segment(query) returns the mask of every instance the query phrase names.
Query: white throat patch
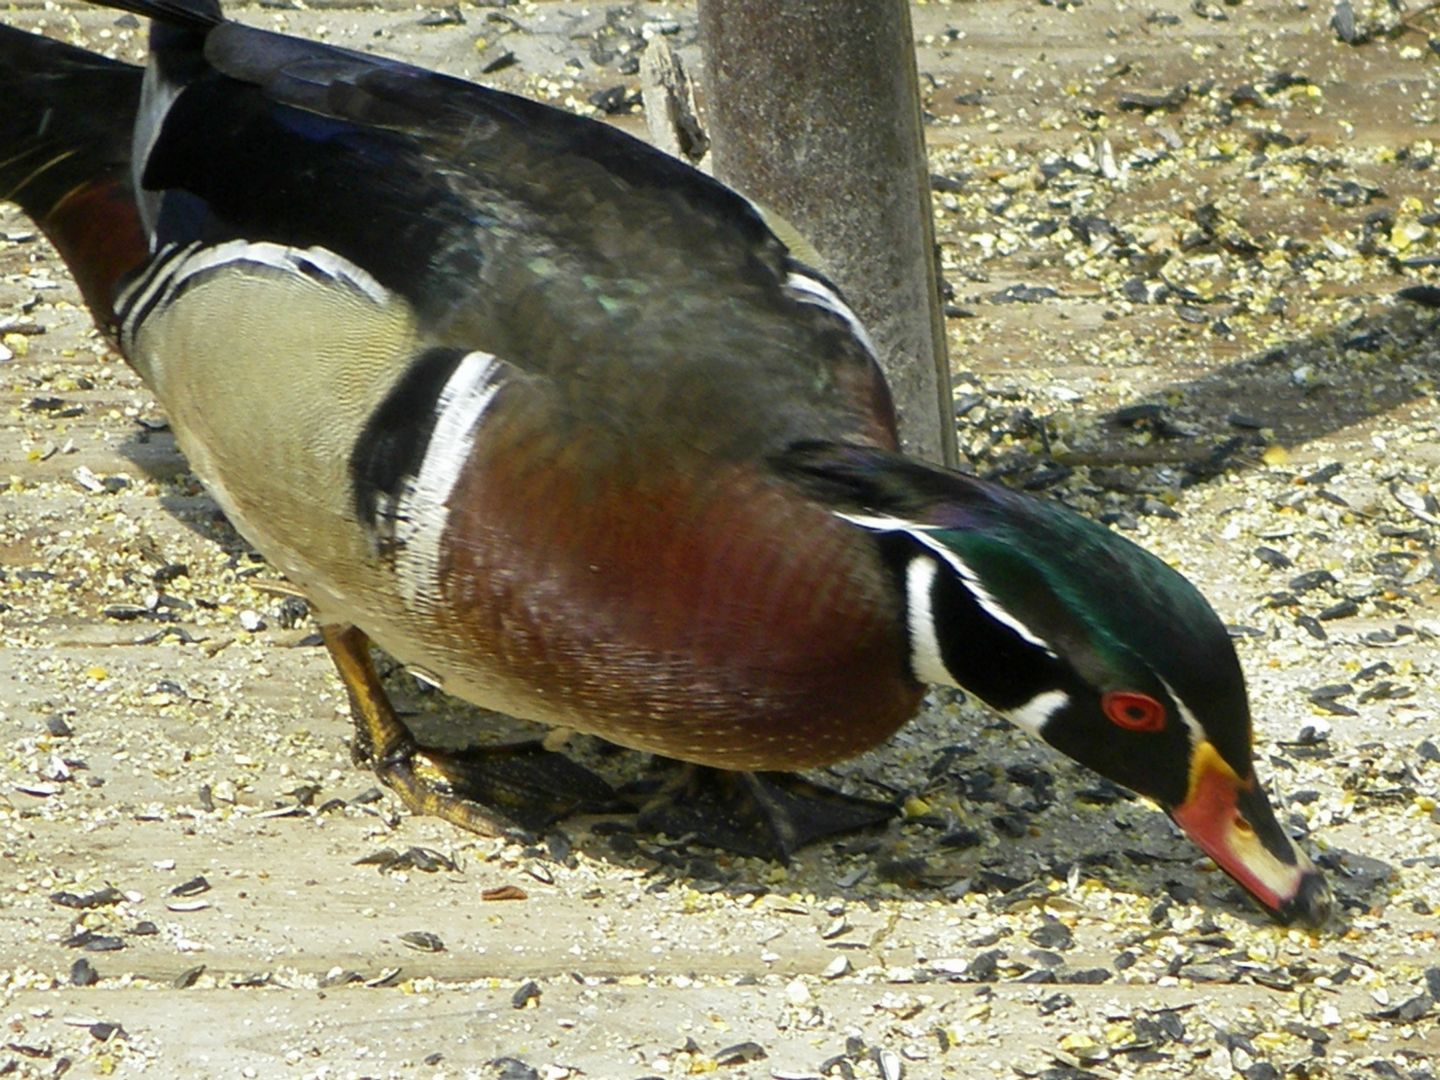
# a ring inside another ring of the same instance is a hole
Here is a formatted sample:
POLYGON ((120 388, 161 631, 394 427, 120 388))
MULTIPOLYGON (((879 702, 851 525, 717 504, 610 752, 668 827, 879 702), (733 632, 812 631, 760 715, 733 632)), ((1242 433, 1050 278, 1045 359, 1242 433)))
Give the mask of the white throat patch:
POLYGON ((1055 714, 1069 703, 1069 696, 1061 690, 1049 690, 1039 694, 1026 703, 1002 713, 1008 720, 1034 738, 1043 740, 1042 729, 1055 714))

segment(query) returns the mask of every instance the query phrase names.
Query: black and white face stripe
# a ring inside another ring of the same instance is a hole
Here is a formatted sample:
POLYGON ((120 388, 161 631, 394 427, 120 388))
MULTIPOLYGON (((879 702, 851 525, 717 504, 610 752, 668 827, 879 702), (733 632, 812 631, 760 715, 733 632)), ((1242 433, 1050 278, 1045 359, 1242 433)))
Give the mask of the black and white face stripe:
MULTIPOLYGON (((942 564, 929 554, 919 554, 910 559, 905 568, 906 610, 912 674, 921 682, 950 686, 981 694, 981 686, 963 686, 947 663, 936 611, 937 581, 942 564)), ((1058 687, 1039 691, 1027 699, 1002 703, 995 698, 986 699, 1007 719, 1033 737, 1043 739, 1043 730, 1053 717, 1071 701, 1069 695, 1058 687)), ((971 594, 980 606, 993 615, 993 611, 973 588, 971 594)), ((1032 642, 1039 640, 1028 634, 1023 639, 1032 642)), ((1004 624, 1014 629, 1016 624, 1012 620, 1004 624)), ((1053 658, 1054 653, 1045 647, 1045 653, 1053 658)))
POLYGON ((1025 696, 1026 679, 1009 674, 1007 661, 1022 658, 1032 669, 1057 668, 1060 663, 1054 650, 1034 631, 1003 608, 959 555, 936 540, 924 526, 891 517, 839 514, 844 519, 875 532, 904 535, 922 546, 921 552, 909 547, 902 574, 911 672, 918 681, 964 689, 979 696, 1019 728, 1040 739, 1046 724, 1071 702, 1068 694, 1051 683, 1025 696), (994 637, 993 623, 1012 633, 1009 646, 994 637))
POLYGON ((1180 696, 1169 681, 1157 675, 1166 692, 1172 700, 1181 719, 1185 725, 1192 749, 1209 739, 1208 734, 1193 711, 1180 696))
POLYGON ((389 299, 389 292, 362 268, 323 248, 296 248, 273 243, 238 240, 215 245, 170 245, 159 250, 136 278, 127 284, 116 300, 116 312, 122 349, 130 355, 139 329, 155 312, 162 312, 189 288, 222 273, 258 266, 331 283, 358 293, 378 305, 389 299))
POLYGON ((919 555, 909 561, 905 569, 906 611, 912 673, 920 682, 958 687, 958 682, 945 665, 935 625, 933 606, 934 588, 939 565, 935 559, 919 555))
POLYGON ((839 517, 874 532, 889 533, 903 533, 927 549, 954 570, 979 605, 996 621, 1008 627, 1024 640, 1042 649, 1051 656, 1057 655, 1046 641, 1002 606, 986 588, 976 573, 954 550, 934 538, 933 530, 923 525, 888 516, 857 515, 838 513, 839 517))

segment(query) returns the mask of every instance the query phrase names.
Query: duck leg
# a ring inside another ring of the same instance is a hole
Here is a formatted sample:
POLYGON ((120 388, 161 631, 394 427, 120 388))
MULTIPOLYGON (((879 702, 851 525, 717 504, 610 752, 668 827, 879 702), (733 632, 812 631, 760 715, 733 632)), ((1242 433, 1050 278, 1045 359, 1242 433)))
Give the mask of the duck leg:
POLYGON ((894 804, 845 795, 787 772, 739 772, 685 764, 641 806, 637 824, 644 831, 679 836, 742 855, 752 855, 788 863, 792 853, 820 839, 886 823, 897 813, 894 804))
MULTIPOLYGON (((355 626, 322 626, 322 636, 348 692, 355 729, 354 754, 357 763, 369 765, 412 813, 433 815, 481 835, 497 835, 517 826, 534 832, 576 812, 603 812, 615 808, 614 792, 601 778, 536 741, 447 751, 422 746, 396 714, 371 660, 368 637, 355 626)), ((693 841, 739 854, 788 861, 792 853, 823 838, 881 824, 895 815, 894 805, 841 794, 792 774, 776 772, 747 773, 683 764, 642 803, 637 824, 643 831, 690 837, 693 841)))
POLYGON ((495 836, 515 828, 537 831, 575 812, 601 812, 614 806, 613 790, 602 779, 560 754, 546 750, 538 740, 490 747, 444 750, 422 746, 394 711, 370 657, 368 637, 357 627, 345 625, 322 626, 322 636, 349 694, 355 733, 353 754, 358 764, 370 764, 379 779, 414 813, 432 815, 479 834, 495 836))

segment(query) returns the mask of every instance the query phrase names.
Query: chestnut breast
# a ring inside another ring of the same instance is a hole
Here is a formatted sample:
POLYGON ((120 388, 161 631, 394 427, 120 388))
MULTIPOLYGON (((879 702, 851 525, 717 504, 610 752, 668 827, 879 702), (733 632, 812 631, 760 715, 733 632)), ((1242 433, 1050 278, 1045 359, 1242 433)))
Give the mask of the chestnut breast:
POLYGON ((882 741, 914 713, 922 690, 908 672, 900 598, 870 538, 768 473, 760 460, 718 460, 688 446, 587 436, 505 406, 504 393, 480 430, 452 495, 435 571, 434 639, 447 643, 446 689, 519 715, 598 734, 618 743, 680 759, 735 769, 798 769, 850 757, 882 741))

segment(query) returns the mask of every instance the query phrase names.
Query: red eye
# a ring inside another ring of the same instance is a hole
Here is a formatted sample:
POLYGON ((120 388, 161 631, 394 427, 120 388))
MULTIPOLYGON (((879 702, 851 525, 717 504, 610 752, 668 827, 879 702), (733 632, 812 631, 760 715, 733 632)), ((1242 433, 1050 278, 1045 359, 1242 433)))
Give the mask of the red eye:
POLYGON ((1129 691, 1110 691, 1102 696, 1101 703, 1106 716, 1116 725, 1129 730, 1145 732, 1161 731, 1165 725, 1165 710, 1161 703, 1148 695, 1129 691))

